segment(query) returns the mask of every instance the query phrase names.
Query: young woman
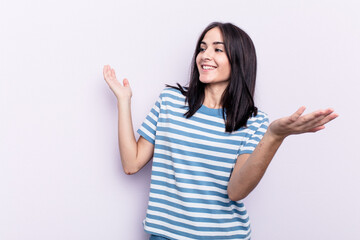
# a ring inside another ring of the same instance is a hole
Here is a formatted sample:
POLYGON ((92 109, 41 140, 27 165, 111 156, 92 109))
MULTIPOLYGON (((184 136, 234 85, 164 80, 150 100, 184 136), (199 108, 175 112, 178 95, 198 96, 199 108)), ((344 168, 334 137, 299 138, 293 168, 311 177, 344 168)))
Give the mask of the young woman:
POLYGON ((146 218, 144 224, 145 231, 152 235, 149 239, 250 239, 250 224, 248 215, 242 201, 258 184, 278 148, 288 135, 320 131, 325 124, 337 117, 332 109, 320 110, 306 115, 302 115, 306 107, 302 107, 290 116, 276 120, 269 125, 267 115, 256 108, 253 99, 256 75, 256 58, 255 49, 249 36, 242 30, 232 24, 215 22, 209 25, 200 36, 193 58, 191 78, 188 87, 176 86, 167 86, 161 93, 158 99, 138 131, 140 138, 136 141, 133 130, 130 107, 132 93, 128 79, 123 79, 123 85, 117 81, 114 70, 108 65, 104 66, 104 78, 118 99, 119 120, 118 125, 120 155, 125 174, 135 174, 153 157, 153 161, 149 201, 146 218))

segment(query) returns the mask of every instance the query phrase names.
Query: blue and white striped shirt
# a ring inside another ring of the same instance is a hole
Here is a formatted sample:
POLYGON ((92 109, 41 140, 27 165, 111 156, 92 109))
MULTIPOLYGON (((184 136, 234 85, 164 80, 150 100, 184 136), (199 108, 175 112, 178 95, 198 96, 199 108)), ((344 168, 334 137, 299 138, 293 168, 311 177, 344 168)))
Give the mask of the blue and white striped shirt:
POLYGON ((227 192, 227 186, 238 155, 246 153, 252 153, 268 127, 268 116, 260 110, 257 116, 249 119, 246 127, 230 133, 225 133, 225 125, 221 109, 213 109, 202 106, 191 118, 187 119, 183 115, 189 109, 181 92, 172 88, 165 88, 161 93, 158 99, 138 131, 140 135, 155 145, 153 160, 149 200, 146 218, 144 222, 144 228, 146 232, 171 239, 182 240, 204 239, 209 240, 216 239, 220 240, 229 239, 250 239, 250 221, 246 210, 242 201, 230 201, 227 192))

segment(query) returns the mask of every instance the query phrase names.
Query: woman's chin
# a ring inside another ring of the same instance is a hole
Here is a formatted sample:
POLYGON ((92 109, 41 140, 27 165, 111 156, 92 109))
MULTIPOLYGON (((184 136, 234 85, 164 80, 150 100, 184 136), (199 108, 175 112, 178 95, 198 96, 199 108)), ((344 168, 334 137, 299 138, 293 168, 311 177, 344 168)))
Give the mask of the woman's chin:
POLYGON ((230 80, 218 80, 211 78, 200 78, 202 77, 199 78, 200 82, 202 82, 204 84, 221 85, 228 85, 229 81, 230 80))
POLYGON ((211 83, 213 79, 205 78, 200 78, 202 77, 199 78, 200 82, 201 82, 205 84, 211 83))

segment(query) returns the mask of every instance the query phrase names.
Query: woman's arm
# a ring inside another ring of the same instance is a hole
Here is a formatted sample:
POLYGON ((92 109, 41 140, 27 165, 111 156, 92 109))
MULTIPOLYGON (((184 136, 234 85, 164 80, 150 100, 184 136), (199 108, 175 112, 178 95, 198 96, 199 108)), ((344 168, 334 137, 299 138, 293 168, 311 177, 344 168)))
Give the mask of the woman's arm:
POLYGON ((277 150, 285 138, 290 135, 311 132, 316 132, 324 128, 324 125, 338 116, 337 114, 333 113, 332 109, 321 110, 302 116, 301 116, 305 110, 305 107, 301 107, 297 112, 290 116, 276 120, 270 124, 268 129, 252 154, 244 154, 239 156, 236 163, 228 185, 228 195, 231 200, 236 201, 244 198, 254 189, 261 179, 277 150))
POLYGON ((115 71, 111 69, 109 65, 105 65, 103 70, 104 78, 113 92, 117 98, 118 108, 118 137, 120 154, 123 168, 125 173, 129 175, 137 172, 152 158, 154 149, 154 145, 146 140, 141 136, 137 142, 136 141, 133 129, 131 114, 131 100, 132 92, 128 80, 126 79, 122 80, 124 85, 122 85, 118 82, 116 78, 115 71))

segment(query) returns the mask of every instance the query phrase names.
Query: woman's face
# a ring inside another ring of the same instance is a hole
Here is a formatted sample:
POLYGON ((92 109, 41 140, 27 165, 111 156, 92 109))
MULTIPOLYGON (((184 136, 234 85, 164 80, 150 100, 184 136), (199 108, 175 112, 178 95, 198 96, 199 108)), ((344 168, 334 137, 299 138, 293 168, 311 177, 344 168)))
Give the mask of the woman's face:
POLYGON ((225 51, 225 46, 224 46, 222 33, 218 27, 215 27, 208 31, 205 35, 201 42, 200 47, 200 51, 196 58, 196 62, 198 70, 200 75, 199 80, 204 83, 209 84, 228 84, 230 76, 231 70, 231 66, 225 51))

